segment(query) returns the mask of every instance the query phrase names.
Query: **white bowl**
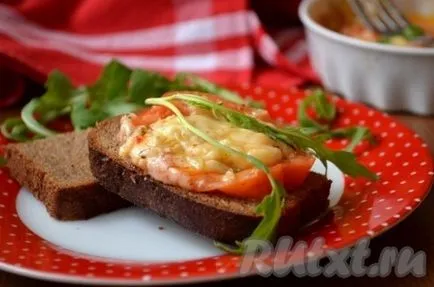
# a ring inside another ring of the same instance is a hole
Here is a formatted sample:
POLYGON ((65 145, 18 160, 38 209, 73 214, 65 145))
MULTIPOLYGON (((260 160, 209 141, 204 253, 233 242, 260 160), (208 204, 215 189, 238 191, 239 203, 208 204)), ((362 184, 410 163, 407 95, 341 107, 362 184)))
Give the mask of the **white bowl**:
MULTIPOLYGON (((343 6, 343 0, 304 0, 300 6, 299 15, 305 27, 311 61, 314 68, 318 73, 326 88, 352 100, 364 102, 377 108, 389 111, 406 111, 422 115, 434 114, 434 48, 421 48, 394 46, 363 41, 340 34, 320 24, 321 20, 331 17, 341 17, 336 9, 343 6)), ((427 10, 426 2, 434 4, 434 1, 420 1, 411 1, 414 10, 420 9, 427 10)), ((403 1, 408 5, 410 1, 403 1)), ((432 8, 434 13, 434 5, 430 5, 432 8)))

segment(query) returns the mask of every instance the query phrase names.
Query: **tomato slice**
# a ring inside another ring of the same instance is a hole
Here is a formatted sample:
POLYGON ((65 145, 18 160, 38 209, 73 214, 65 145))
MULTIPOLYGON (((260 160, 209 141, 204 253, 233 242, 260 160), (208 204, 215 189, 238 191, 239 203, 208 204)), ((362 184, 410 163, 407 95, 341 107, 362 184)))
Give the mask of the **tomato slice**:
POLYGON ((315 161, 315 158, 311 156, 298 155, 293 158, 286 164, 283 165, 283 172, 284 176, 283 183, 286 190, 289 190, 298 187, 303 184, 305 180, 309 174, 312 167, 315 161))
MULTIPOLYGON (((147 126, 157 121, 165 118, 173 114, 173 112, 167 108, 163 106, 152 106, 151 108, 145 109, 136 115, 138 116, 132 119, 132 121, 133 125, 138 126, 143 125, 147 126)), ((179 102, 174 102, 174 105, 180 110, 183 115, 189 115, 190 113, 189 107, 183 103, 179 102)))
MULTIPOLYGON (((231 196, 256 199, 261 199, 271 192, 271 185, 266 175, 263 171, 256 169, 251 169, 243 171, 236 174, 234 180, 219 187, 219 191, 231 196)), ((278 164, 270 168, 271 173, 274 178, 282 183, 286 190, 290 190, 298 187, 304 182, 309 173, 314 162, 314 158, 302 155, 297 155, 296 157, 278 164)))

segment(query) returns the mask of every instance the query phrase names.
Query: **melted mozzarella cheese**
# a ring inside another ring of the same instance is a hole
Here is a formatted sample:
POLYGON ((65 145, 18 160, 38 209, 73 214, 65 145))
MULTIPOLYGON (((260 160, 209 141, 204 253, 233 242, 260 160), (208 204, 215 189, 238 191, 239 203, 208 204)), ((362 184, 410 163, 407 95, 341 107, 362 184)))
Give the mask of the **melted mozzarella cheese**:
MULTIPOLYGON (((170 116, 152 124, 148 127, 138 127, 132 134, 129 127, 120 128, 129 132, 129 136, 121 148, 120 152, 121 156, 128 156, 133 163, 146 171, 155 168, 156 163, 162 166, 221 173, 230 175, 231 171, 239 171, 252 167, 251 163, 240 157, 227 152, 206 142, 184 127, 175 116, 170 116)), ((258 159, 269 166, 279 163, 292 152, 287 146, 277 143, 264 134, 237 127, 225 121, 220 121, 206 113, 194 113, 186 118, 189 123, 221 143, 258 159)), ((129 125, 129 120, 125 119, 121 125, 129 125)))

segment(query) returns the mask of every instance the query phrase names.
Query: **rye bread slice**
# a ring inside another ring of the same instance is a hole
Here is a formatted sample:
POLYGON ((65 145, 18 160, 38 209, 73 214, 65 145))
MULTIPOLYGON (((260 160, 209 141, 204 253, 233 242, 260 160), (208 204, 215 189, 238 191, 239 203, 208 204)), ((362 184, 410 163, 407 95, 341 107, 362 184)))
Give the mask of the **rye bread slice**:
POLYGON ((97 182, 90 170, 88 157, 87 132, 70 132, 43 139, 22 143, 8 144, 5 148, 5 155, 7 159, 7 166, 12 177, 16 179, 19 184, 28 188, 36 198, 42 202, 51 216, 60 220, 79 220, 86 219, 130 205, 127 201, 114 194, 106 192, 97 182))
MULTIPOLYGON (((233 198, 217 193, 199 193, 186 190, 157 181, 147 175, 127 161, 118 156, 118 151, 120 144, 117 139, 119 128, 119 118, 113 118, 100 123, 88 134, 90 167, 93 174, 103 187, 140 207, 148 208, 163 217, 169 218, 187 229, 207 237, 223 242, 232 242, 243 239, 250 235, 261 219, 255 212, 256 201, 233 198)), ((289 193, 286 200, 284 215, 281 220, 279 228, 279 234, 292 234, 303 225, 324 213, 328 207, 328 197, 331 182, 322 175, 311 173, 304 184, 296 191, 289 193)))

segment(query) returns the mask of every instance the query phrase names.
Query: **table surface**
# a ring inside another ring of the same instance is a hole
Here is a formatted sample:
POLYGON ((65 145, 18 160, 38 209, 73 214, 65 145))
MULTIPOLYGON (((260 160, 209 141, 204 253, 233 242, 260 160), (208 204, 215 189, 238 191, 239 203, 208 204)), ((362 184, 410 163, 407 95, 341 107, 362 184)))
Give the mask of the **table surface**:
MULTIPOLYGON (((230 286, 249 285, 254 282, 257 284, 271 284, 277 286, 295 286, 299 287, 316 285, 317 286, 331 286, 335 287, 346 286, 356 287, 361 286, 366 287, 368 283, 372 287, 380 286, 409 287, 415 286, 430 287, 434 286, 434 207, 434 193, 432 192, 415 212, 405 220, 397 226, 374 240, 370 243, 371 251, 371 259, 375 260, 378 256, 383 248, 389 246, 394 246, 399 249, 406 246, 412 247, 415 251, 422 250, 427 253, 427 276, 423 278, 416 278, 411 276, 400 278, 392 276, 385 278, 348 278, 344 280, 339 278, 326 278, 321 276, 313 278, 298 278, 290 275, 284 278, 271 278, 253 277, 206 284, 208 286, 230 286)), ((434 154, 434 117, 420 117, 408 115, 392 115, 397 119, 404 123, 419 134, 428 144, 432 154, 434 154)), ((68 286, 72 285, 43 282, 18 276, 0 271, 0 286, 4 287, 29 286, 39 287, 68 286)), ((0 121, 7 116, 18 113, 16 111, 0 111, 0 121)))

